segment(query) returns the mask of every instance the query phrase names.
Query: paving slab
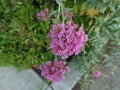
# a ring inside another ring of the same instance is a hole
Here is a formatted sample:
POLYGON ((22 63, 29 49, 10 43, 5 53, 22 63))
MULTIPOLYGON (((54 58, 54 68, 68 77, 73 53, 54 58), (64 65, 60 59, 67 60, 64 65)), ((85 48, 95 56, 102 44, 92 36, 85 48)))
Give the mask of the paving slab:
MULTIPOLYGON (((42 80, 32 69, 20 72, 16 72, 18 71, 14 68, 16 67, 9 66, 11 67, 0 67, 0 90, 40 90, 40 85, 41 87, 43 82, 42 80)), ((45 85, 44 88, 46 87, 45 85)))

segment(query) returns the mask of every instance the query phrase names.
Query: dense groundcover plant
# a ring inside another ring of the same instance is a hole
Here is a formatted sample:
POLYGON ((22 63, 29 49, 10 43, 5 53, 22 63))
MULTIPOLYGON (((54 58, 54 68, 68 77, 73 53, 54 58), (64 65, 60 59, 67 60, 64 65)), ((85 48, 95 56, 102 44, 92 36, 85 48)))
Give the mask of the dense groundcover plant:
POLYGON ((64 74, 69 73, 70 69, 68 66, 69 62, 69 58, 73 57, 77 60, 79 65, 77 70, 80 72, 82 78, 80 78, 81 87, 86 88, 82 90, 89 90, 88 84, 92 82, 93 78, 98 78, 104 75, 101 70, 102 66, 106 67, 111 65, 114 66, 114 60, 110 61, 109 58, 112 58, 114 53, 109 51, 114 49, 110 46, 116 45, 114 46, 120 46, 120 1, 118 0, 61 0, 24 0, 20 1, 16 0, 12 0, 8 2, 7 0, 1 0, 0 3, 0 65, 4 66, 9 65, 14 65, 19 69, 23 69, 30 68, 35 65, 39 66, 40 74, 43 78, 50 80, 48 81, 56 82, 60 81, 64 79, 64 74))

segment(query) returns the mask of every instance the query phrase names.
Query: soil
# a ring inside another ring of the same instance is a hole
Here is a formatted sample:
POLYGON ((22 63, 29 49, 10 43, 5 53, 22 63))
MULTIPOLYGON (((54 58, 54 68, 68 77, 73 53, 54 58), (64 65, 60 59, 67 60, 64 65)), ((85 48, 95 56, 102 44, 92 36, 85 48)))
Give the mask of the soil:
POLYGON ((71 89, 74 90, 80 90, 80 84, 79 83, 75 83, 77 84, 71 89))

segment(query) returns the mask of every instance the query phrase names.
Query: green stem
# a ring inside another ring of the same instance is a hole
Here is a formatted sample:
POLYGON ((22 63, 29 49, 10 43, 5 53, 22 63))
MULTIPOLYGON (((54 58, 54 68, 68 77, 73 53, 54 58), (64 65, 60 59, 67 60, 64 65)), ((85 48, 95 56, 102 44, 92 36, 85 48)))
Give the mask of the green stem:
POLYGON ((58 5, 58 15, 57 19, 59 20, 59 15, 61 11, 62 15, 62 19, 64 19, 62 21, 63 25, 65 20, 64 11, 64 6, 62 1, 60 0, 56 0, 56 1, 58 5))
POLYGON ((63 6, 61 10, 62 12, 62 16, 63 20, 62 23, 64 24, 65 19, 64 12, 64 8, 63 6))
POLYGON ((57 19, 59 22, 59 17, 61 6, 60 8, 60 4, 58 7, 58 12, 57 19))
MULTIPOLYGON (((84 60, 85 65, 87 67, 87 62, 86 62, 85 54, 84 53, 83 60, 84 60)), ((85 52, 84 52, 85 53, 85 52)))
POLYGON ((57 61, 57 55, 55 55, 55 61, 57 61))

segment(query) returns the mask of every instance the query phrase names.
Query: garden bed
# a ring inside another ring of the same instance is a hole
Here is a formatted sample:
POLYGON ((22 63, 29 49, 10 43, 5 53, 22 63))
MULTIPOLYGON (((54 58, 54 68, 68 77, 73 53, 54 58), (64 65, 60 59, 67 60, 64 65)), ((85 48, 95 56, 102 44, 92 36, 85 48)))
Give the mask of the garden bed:
POLYGON ((64 0, 22 0, 23 1, 12 0, 8 2, 7 0, 1 0, 0 3, 0 66, 15 66, 19 70, 31 69, 35 71, 41 79, 46 81, 46 86, 56 89, 69 90, 73 87, 78 80, 79 79, 81 87, 89 88, 90 83, 94 82, 94 78, 95 79, 99 78, 102 74, 101 68, 105 66, 113 65, 114 62, 109 59, 116 55, 120 54, 113 52, 113 47, 115 48, 120 45, 120 39, 119 35, 120 31, 120 0, 104 0, 100 1, 96 0, 74 0, 70 1, 64 0), (72 80, 69 82, 69 78, 72 80))

